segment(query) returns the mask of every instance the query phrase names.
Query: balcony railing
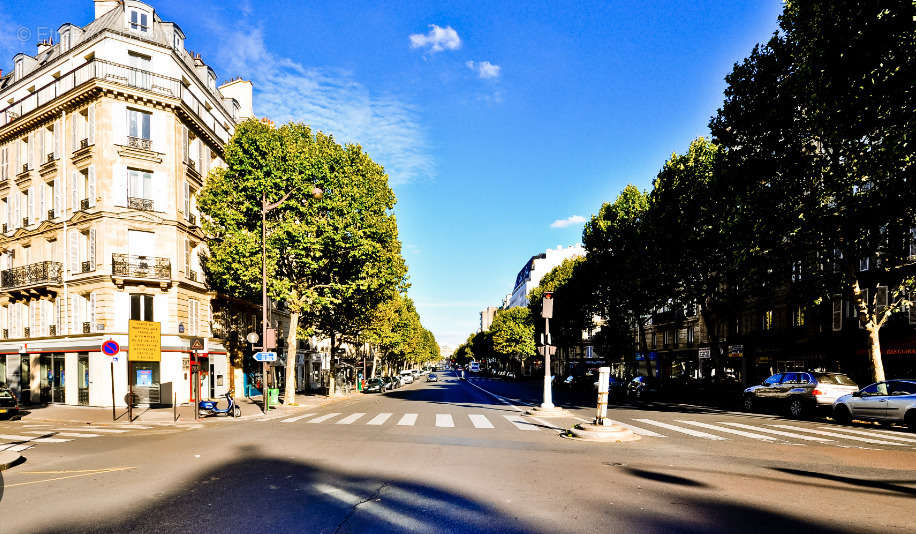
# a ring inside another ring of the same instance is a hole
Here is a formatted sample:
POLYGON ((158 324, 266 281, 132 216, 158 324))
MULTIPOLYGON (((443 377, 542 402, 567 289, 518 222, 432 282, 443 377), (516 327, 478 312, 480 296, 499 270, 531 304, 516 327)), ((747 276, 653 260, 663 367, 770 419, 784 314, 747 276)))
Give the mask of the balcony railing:
POLYGON ((8 225, 7 223, 3 223, 2 226, 2 231, 3 233, 7 233, 8 231, 8 225))
POLYGON ((170 259, 162 257, 143 256, 139 256, 116 253, 112 255, 112 275, 121 277, 163 280, 167 280, 171 278, 171 272, 170 259))
POLYGON ((22 222, 22 227, 26 227, 29 226, 29 218, 27 217, 23 217, 22 222))
POLYGON ((82 333, 87 334, 91 333, 91 323, 89 322, 83 322, 82 325, 82 333))
POLYGON ((56 336, 57 334, 57 326, 52 324, 53 325, 49 325, 49 336, 56 336))
MULTIPOLYGON (((229 141, 229 133, 222 124, 223 117, 218 119, 196 95, 178 79, 100 59, 93 59, 58 77, 51 82, 0 110, 0 127, 5 126, 44 105, 94 80, 141 89, 166 97, 179 99, 186 106, 224 143, 229 141)), ((231 113, 227 112, 226 117, 231 117, 231 113)))
POLYGON ((9 337, 9 329, 2 329, 2 335, 3 339, 8 339, 9 337))
POLYGON ((197 224, 197 216, 194 214, 189 214, 188 217, 188 221, 191 226, 196 226, 197 224))
POLYGON ((46 163, 52 163, 55 159, 55 155, 52 151, 52 153, 48 153, 47 156, 46 163))
POLYGON ((10 269, 0 272, 0 286, 4 289, 12 289, 22 287, 37 285, 57 285, 61 284, 62 266, 61 262, 44 261, 10 269))
POLYGON ((53 220, 55 217, 55 210, 53 209, 49 209, 47 213, 48 217, 46 217, 50 220, 53 220))
POLYGON ((88 273, 94 270, 93 262, 89 261, 85 261, 81 262, 81 274, 86 273, 88 273))
POLYGON ((84 138, 80 140, 79 144, 79 148, 82 149, 88 148, 89 144, 89 140, 88 138, 84 138))
POLYGON ((192 270, 188 272, 188 279, 192 281, 197 282, 198 280, 198 275, 196 271, 192 270))
POLYGON ((29 172, 29 165, 26 163, 22 165, 22 168, 21 173, 25 173, 29 172))
POLYGON ((86 199, 82 199, 80 202, 80 210, 88 210, 89 208, 89 200, 87 197, 86 199))
POLYGON ((146 211, 153 211, 154 207, 154 202, 152 199, 148 199, 137 197, 128 197, 128 207, 131 209, 146 211))
POLYGON ((151 150, 152 140, 138 137, 128 136, 128 146, 144 150, 151 150))
POLYGON ((23 337, 26 338, 30 338, 31 336, 31 331, 30 327, 24 327, 23 330, 23 337))

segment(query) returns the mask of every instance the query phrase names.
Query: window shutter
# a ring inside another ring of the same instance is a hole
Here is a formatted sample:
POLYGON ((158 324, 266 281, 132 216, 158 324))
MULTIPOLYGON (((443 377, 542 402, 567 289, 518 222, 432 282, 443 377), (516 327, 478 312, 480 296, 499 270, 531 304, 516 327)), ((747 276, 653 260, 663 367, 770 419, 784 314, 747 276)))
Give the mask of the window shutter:
POLYGON ((192 244, 190 240, 184 237, 185 249, 184 263, 185 267, 185 275, 188 276, 190 275, 191 267, 192 244))
POLYGON ((71 207, 72 213, 77 213, 80 209, 79 187, 80 175, 79 171, 75 170, 72 172, 71 187, 71 207))
POLYGON ((60 158, 62 130, 63 124, 62 120, 55 121, 54 130, 54 144, 53 151, 55 160, 60 158))
POLYGON ((56 298, 53 304, 53 323, 57 328, 57 335, 62 335, 61 307, 60 302, 60 298, 56 298))
POLYGON ((71 152, 75 152, 79 145, 79 138, 78 140, 79 132, 78 130, 79 120, 81 116, 79 113, 72 113, 71 116, 71 152))
POLYGON ((37 134, 38 140, 37 139, 38 147, 38 166, 42 165, 45 161, 45 158, 48 151, 47 142, 47 137, 46 128, 43 127, 38 130, 37 134))
POLYGON ((88 260, 90 263, 90 269, 95 272, 96 266, 96 230, 93 228, 89 230, 88 256, 88 260))
POLYGON ((10 195, 7 199, 7 222, 8 226, 7 230, 11 232, 15 228, 14 223, 14 202, 15 195, 10 195))
POLYGON ((81 322, 79 300, 81 297, 75 294, 71 295, 70 302, 72 326, 71 334, 76 334, 81 333, 81 322))
POLYGON ((908 321, 910 325, 916 325, 916 304, 912 304, 909 306, 908 313, 908 321))
POLYGON ((88 111, 88 141, 89 145, 94 145, 95 141, 95 104, 90 104, 88 111))
POLYGON ((20 198, 21 194, 18 190, 10 196, 10 200, 12 220, 10 223, 10 230, 18 229, 21 221, 20 206, 20 198))
POLYGON ((30 186, 27 191, 27 216, 29 224, 33 224, 35 220, 35 193, 34 186, 30 186))
POLYGON ((78 274, 81 272, 79 261, 79 233, 76 229, 71 229, 69 238, 70 258, 70 264, 71 276, 78 274))
POLYGON ((184 163, 188 164, 189 156, 189 135, 188 128, 184 125, 182 125, 182 137, 183 159, 184 163))
POLYGON ((48 320, 47 305, 51 303, 45 300, 41 300, 39 303, 39 335, 44 336, 48 334, 48 328, 47 330, 48 320))
POLYGON ((207 169, 206 168, 206 161, 207 159, 205 155, 208 150, 205 143, 200 139, 198 143, 199 151, 199 159, 198 157, 199 165, 199 171, 202 176, 206 176, 207 169))
POLYGON ((42 180, 36 187, 36 192, 38 196, 37 203, 39 207, 39 210, 36 217, 36 221, 41 221, 45 219, 47 212, 47 201, 45 191, 46 185, 42 180))
POLYGON ((95 333, 96 329, 97 318, 96 313, 96 292, 90 293, 88 312, 88 321, 90 324, 90 331, 95 333))
POLYGON ((96 181, 94 165, 90 165, 88 168, 88 190, 87 194, 89 201, 89 207, 95 207, 96 203, 96 181))
POLYGON ((183 187, 183 206, 185 219, 188 220, 190 219, 190 186, 188 182, 184 182, 183 187))
POLYGON ((63 181, 60 176, 56 176, 53 183, 54 195, 54 205, 55 217, 60 218, 64 218, 64 204, 62 186, 63 181))
POLYGON ((36 145, 35 132, 33 132, 28 135, 28 154, 27 154, 29 169, 35 169, 36 153, 38 147, 36 145))

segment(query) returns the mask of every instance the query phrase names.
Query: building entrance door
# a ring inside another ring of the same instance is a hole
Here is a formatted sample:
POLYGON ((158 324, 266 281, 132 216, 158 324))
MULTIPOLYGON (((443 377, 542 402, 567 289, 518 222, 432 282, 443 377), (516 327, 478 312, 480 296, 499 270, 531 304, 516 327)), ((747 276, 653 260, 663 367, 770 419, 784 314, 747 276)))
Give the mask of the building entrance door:
POLYGON ((89 406, 89 360, 88 355, 84 355, 80 354, 78 358, 78 405, 89 406))
POLYGON ((47 381, 50 395, 49 401, 53 403, 65 403, 65 359, 63 354, 51 354, 49 360, 49 364, 47 368, 47 381))

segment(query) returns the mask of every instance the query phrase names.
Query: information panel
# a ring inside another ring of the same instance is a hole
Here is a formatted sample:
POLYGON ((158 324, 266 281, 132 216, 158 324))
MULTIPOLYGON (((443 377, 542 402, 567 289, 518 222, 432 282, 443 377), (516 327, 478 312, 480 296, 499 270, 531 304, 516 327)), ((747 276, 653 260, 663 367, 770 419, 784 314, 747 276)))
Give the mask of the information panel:
POLYGON ((161 357, 161 326, 160 322, 150 321, 129 320, 128 361, 160 361, 161 357))

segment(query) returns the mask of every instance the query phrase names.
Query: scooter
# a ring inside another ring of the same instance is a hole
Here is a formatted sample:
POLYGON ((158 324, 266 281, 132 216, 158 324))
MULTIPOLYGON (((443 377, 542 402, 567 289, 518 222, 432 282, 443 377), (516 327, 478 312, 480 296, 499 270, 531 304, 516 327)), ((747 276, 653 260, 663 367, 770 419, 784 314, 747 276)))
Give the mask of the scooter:
POLYGON ((199 415, 206 417, 206 416, 217 415, 225 415, 235 417, 241 417, 241 409, 235 402, 230 392, 226 392, 225 397, 229 403, 224 410, 218 407, 218 401, 207 401, 201 400, 198 404, 199 415))

